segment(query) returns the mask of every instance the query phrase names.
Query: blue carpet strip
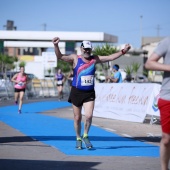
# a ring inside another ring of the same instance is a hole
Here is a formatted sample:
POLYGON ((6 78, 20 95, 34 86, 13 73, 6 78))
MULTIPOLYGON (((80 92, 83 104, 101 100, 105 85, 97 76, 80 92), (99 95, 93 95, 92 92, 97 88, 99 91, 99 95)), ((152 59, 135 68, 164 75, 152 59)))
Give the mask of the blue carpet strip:
POLYGON ((89 136, 94 148, 90 150, 85 149, 85 147, 81 150, 75 150, 75 133, 73 125, 73 120, 69 120, 52 116, 44 115, 39 113, 59 108, 64 108, 72 105, 67 102, 55 102, 51 101, 49 102, 40 102, 25 104, 23 105, 22 114, 18 114, 17 111, 18 106, 8 106, 0 108, 0 120, 13 128, 18 130, 27 136, 42 142, 48 145, 56 148, 67 155, 92 156, 121 156, 144 157, 159 157, 159 147, 154 145, 139 141, 128 138, 122 137, 116 134, 109 132, 98 127, 92 126, 90 130, 89 136))

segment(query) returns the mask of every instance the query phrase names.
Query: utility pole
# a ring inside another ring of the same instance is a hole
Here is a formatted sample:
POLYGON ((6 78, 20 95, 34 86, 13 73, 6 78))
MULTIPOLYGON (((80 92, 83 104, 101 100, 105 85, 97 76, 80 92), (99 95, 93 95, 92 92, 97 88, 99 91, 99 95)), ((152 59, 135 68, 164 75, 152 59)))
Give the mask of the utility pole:
POLYGON ((142 22, 143 16, 141 14, 140 19, 140 48, 142 45, 142 22))
POLYGON ((42 23, 43 29, 43 31, 46 31, 47 24, 45 22, 43 25, 42 23))
POLYGON ((161 28, 160 29, 160 25, 157 25, 157 29, 156 27, 157 31, 157 37, 159 37, 159 32, 161 28))

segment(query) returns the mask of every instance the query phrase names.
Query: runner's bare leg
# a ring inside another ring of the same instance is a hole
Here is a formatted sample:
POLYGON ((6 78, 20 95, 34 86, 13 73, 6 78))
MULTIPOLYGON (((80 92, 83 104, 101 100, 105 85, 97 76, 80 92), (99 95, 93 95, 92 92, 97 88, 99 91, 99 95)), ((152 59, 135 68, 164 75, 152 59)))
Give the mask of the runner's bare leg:
POLYGON ((74 126, 76 134, 76 135, 77 138, 81 138, 81 124, 82 116, 81 111, 82 107, 76 107, 75 105, 71 105, 73 106, 74 121, 74 126))
POLYGON ((19 94, 19 92, 15 92, 14 97, 15 98, 15 102, 19 101, 18 100, 19 94))
POLYGON ((94 106, 94 101, 90 101, 88 102, 87 102, 83 104, 85 115, 85 119, 84 130, 84 134, 88 134, 92 121, 94 106))
POLYGON ((160 154, 161 160, 161 170, 168 170, 168 164, 170 157, 170 153, 169 155, 170 151, 170 134, 165 133, 163 132, 161 141, 160 145, 161 155, 160 154))
POLYGON ((23 102, 23 100, 24 92, 22 90, 19 95, 19 110, 21 110, 23 102))

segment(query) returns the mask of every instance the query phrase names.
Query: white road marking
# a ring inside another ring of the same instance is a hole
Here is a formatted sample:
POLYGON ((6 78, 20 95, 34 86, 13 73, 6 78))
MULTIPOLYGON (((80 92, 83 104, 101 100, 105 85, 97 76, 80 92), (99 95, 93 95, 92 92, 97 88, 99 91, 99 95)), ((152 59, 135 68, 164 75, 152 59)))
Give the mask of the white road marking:
POLYGON ((98 126, 100 125, 95 124, 91 124, 94 126, 100 127, 98 126))
POLYGON ((108 128, 103 128, 106 130, 110 131, 114 131, 115 133, 116 130, 108 128))
POLYGON ((133 137, 127 134, 120 134, 123 136, 132 138, 133 137))

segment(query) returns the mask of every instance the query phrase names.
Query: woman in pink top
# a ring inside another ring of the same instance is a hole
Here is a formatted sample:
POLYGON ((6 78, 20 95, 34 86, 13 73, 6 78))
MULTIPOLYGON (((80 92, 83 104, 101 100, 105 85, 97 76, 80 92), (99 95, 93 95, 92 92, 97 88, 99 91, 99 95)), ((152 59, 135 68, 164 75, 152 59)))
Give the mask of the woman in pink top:
POLYGON ((15 83, 14 88, 15 94, 14 98, 15 96, 15 104, 18 104, 18 97, 19 99, 19 110, 18 112, 20 115, 23 101, 23 97, 24 95, 27 82, 27 74, 26 76, 24 67, 20 67, 20 72, 16 74, 12 77, 11 81, 15 83))

